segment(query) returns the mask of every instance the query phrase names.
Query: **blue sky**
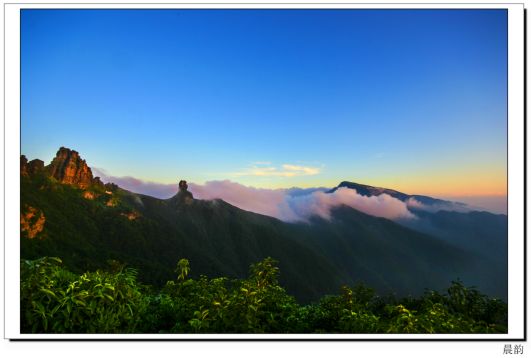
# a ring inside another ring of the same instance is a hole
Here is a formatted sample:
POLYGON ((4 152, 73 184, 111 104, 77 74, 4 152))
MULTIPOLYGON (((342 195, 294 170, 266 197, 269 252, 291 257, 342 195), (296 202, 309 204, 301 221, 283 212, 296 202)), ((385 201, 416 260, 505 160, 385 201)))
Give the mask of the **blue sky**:
POLYGON ((75 149, 92 165, 116 176, 129 176, 168 184, 182 178, 198 183, 218 179, 228 179, 255 187, 330 186, 346 180, 433 195, 506 195, 507 14, 505 10, 148 10, 23 10, 21 23, 22 69, 22 154, 49 162, 61 145, 75 149))

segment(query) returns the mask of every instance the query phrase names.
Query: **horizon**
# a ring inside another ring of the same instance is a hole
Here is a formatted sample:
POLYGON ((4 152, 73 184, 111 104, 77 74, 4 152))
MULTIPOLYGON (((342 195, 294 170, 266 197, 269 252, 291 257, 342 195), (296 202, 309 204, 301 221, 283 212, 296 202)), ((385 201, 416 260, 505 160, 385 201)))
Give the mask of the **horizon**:
POLYGON ((272 10, 92 10, 23 10, 21 16, 22 154, 49 163, 60 145, 78 151, 91 168, 106 171, 110 177, 127 177, 169 185, 183 179, 201 185, 214 180, 228 180, 256 189, 331 187, 349 181, 416 194, 444 197, 507 197, 507 150, 506 85, 507 19, 505 10, 358 10, 348 11, 272 10))
MULTIPOLYGON (((198 199, 208 200, 217 199, 224 200, 231 204, 250 211, 268 214, 254 208, 253 200, 264 200, 264 193, 267 201, 269 194, 274 196, 281 192, 287 197, 293 195, 288 192, 292 190, 307 189, 318 191, 325 191, 338 187, 343 182, 349 182, 369 186, 376 186, 370 184, 346 179, 329 186, 307 187, 293 187, 267 188, 248 186, 227 179, 223 180, 213 180, 200 183, 188 181, 190 191, 193 195, 196 189, 200 192, 198 199), (248 202, 250 196, 252 200, 248 202)), ((65 148, 79 153, 81 159, 86 161, 94 177, 99 177, 103 183, 113 183, 124 189, 134 193, 146 195, 161 199, 167 199, 175 195, 179 190, 178 182, 187 178, 181 178, 169 183, 163 183, 140 179, 130 176, 124 176, 118 177, 111 175, 106 171, 96 167, 92 167, 82 154, 71 148, 65 148)), ((496 214, 502 214, 507 215, 507 195, 467 195, 463 196, 433 196, 435 198, 468 205, 471 210, 486 210, 496 214)), ((424 193, 404 192, 409 195, 428 195, 424 193)), ((274 197, 272 207, 278 207, 278 201, 274 197)), ((382 188, 401 191, 391 187, 379 187, 382 188)), ((48 161, 44 161, 44 165, 50 164, 53 158, 48 161)), ((29 160, 41 158, 26 158, 29 160)))

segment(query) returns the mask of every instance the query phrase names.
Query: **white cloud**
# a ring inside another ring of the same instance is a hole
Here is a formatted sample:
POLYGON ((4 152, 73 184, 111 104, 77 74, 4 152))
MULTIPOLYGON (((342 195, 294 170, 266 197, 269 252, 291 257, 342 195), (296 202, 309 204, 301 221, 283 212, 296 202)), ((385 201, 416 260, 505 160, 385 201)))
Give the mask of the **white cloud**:
POLYGON ((458 202, 450 202, 436 203, 429 205, 423 203, 414 198, 408 198, 405 202, 408 208, 432 212, 432 213, 445 210, 446 211, 454 211, 458 212, 465 213, 476 210, 483 210, 482 208, 470 206, 466 204, 458 202))
POLYGON ((164 199, 171 197, 178 191, 178 183, 170 184, 166 184, 148 181, 144 181, 130 176, 118 177, 110 175, 103 169, 93 167, 92 170, 94 176, 99 176, 104 183, 108 183, 111 182, 116 184, 122 188, 133 192, 152 196, 164 199))
POLYGON ((240 172, 233 173, 232 176, 249 176, 272 177, 284 177, 307 176, 316 175, 321 172, 321 167, 316 167, 304 166, 289 164, 284 164, 279 168, 275 166, 271 166, 271 163, 267 162, 255 162, 251 167, 244 170, 240 172))
POLYGON ((297 218, 302 220, 306 220, 312 216, 316 215, 326 219, 331 219, 331 212, 333 208, 344 205, 355 209, 370 215, 392 219, 399 219, 404 218, 413 219, 415 217, 408 209, 405 203, 386 194, 375 196, 364 196, 359 194, 353 189, 342 187, 331 193, 327 193, 318 191, 306 196, 292 197, 287 197, 287 203, 297 218))
MULTIPOLYGON (((408 209, 407 204, 386 194, 369 197, 358 194, 354 189, 340 188, 332 193, 327 193, 321 190, 311 191, 305 194, 290 195, 288 189, 265 189, 250 187, 227 180, 222 181, 211 181, 201 184, 189 183, 189 189, 196 199, 210 200, 215 199, 221 199, 241 209, 273 217, 289 222, 308 221, 311 217, 316 216, 329 220, 333 208, 343 205, 349 206, 370 215, 391 219, 416 218, 408 209)), ((164 184, 140 180, 132 177, 117 177, 109 175, 101 169, 93 168, 94 174, 101 177, 103 182, 113 182, 123 188, 133 192, 152 196, 164 199, 171 197, 178 191, 178 184, 164 184)))
POLYGON ((307 221, 314 215, 328 220, 331 219, 331 210, 335 207, 345 205, 374 216, 383 217, 390 219, 411 218, 416 218, 407 208, 405 203, 386 194, 378 196, 367 197, 359 194, 353 189, 341 188, 332 193, 326 193, 322 191, 316 191, 303 195, 292 196, 284 189, 260 189, 246 186, 226 180, 208 182, 203 185, 190 184, 189 188, 196 198, 209 200, 214 199, 222 199, 227 202, 242 209, 274 217, 287 222, 307 221))
POLYGON ((280 207, 285 198, 285 189, 261 189, 245 186, 241 184, 225 180, 223 181, 210 181, 202 185, 190 183, 189 188, 195 198, 204 200, 221 199, 244 210, 250 211, 282 219, 280 207))

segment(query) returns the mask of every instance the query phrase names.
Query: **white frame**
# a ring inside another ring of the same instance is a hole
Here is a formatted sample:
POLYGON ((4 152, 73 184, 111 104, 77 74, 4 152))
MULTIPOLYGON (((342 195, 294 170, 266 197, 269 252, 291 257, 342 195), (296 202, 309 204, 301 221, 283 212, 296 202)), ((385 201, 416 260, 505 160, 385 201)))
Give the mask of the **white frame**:
POLYGON ((208 4, 173 3, 169 4, 90 4, 56 3, 52 4, 38 3, 4 3, 5 47, 4 77, 5 169, 5 208, 10 209, 4 212, 5 235, 4 239, 5 277, 5 323, 4 338, 15 339, 185 339, 258 339, 360 339, 367 340, 396 339, 405 340, 409 339, 494 340, 512 340, 524 338, 524 318, 523 314, 524 300, 524 190, 524 75, 523 71, 524 49, 523 4, 398 4, 354 4, 339 0, 329 3, 307 3, 295 0, 288 4, 249 2, 225 4, 217 0, 210 0, 208 4), (332 8, 336 9, 369 8, 435 8, 440 9, 453 8, 457 9, 492 8, 508 10, 508 184, 509 258, 509 311, 508 334, 418 334, 414 335, 406 334, 395 335, 389 334, 329 334, 317 335, 295 334, 207 334, 203 335, 193 334, 111 334, 56 334, 52 335, 34 334, 21 334, 19 316, 20 307, 19 286, 20 281, 19 262, 20 257, 11 253, 20 253, 20 231, 19 222, 20 192, 19 162, 20 156, 20 10, 25 8, 139 8, 210 8, 273 8, 277 9, 300 8, 332 8))

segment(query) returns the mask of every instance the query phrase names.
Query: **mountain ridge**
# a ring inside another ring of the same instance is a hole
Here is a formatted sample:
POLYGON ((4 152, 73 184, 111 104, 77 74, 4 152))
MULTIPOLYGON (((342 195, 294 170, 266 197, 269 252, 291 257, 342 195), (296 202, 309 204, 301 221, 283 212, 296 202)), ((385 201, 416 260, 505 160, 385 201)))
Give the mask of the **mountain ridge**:
POLYGON ((419 294, 425 287, 442 288, 458 277, 465 277, 469 283, 487 288, 487 292, 504 298, 503 269, 471 251, 428 234, 416 231, 390 220, 374 217, 345 206, 335 207, 330 221, 314 216, 309 223, 287 223, 272 217, 242 210, 222 200, 198 200, 189 192, 185 181, 180 182, 178 194, 165 200, 130 192, 110 183, 102 185, 95 180, 89 182, 90 177, 84 168, 85 162, 79 158, 74 161, 79 177, 66 175, 66 180, 52 176, 46 168, 27 176, 28 168, 21 168, 21 202, 43 213, 45 223, 36 238, 29 238, 26 232, 21 232, 21 257, 30 259, 42 256, 61 256, 70 268, 80 271, 104 266, 106 261, 116 259, 140 268, 146 282, 159 285, 172 277, 173 267, 179 258, 186 257, 192 261, 199 274, 244 277, 250 264, 270 255, 280 262, 281 280, 298 299, 307 301, 335 291, 343 284, 351 284, 361 281, 369 283, 382 293, 419 294))
POLYGON ((377 187, 372 186, 348 181, 343 181, 338 185, 327 192, 332 193, 340 188, 344 187, 356 190, 360 195, 369 196, 377 196, 383 194, 391 195, 390 196, 405 202, 410 199, 414 199, 424 205, 447 204, 459 205, 464 207, 466 204, 457 202, 453 202, 445 200, 439 199, 424 195, 412 194, 406 194, 402 192, 392 189, 377 187))

